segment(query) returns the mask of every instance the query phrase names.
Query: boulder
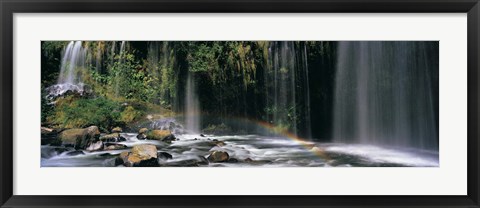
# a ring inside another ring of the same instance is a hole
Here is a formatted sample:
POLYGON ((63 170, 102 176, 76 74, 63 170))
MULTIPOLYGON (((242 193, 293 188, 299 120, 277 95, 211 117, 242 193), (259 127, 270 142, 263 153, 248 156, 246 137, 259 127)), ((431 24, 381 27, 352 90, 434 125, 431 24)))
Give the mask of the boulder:
POLYGON ((229 154, 227 152, 221 151, 214 151, 210 153, 210 155, 206 158, 211 162, 225 162, 229 160, 229 154))
POLYGON ((146 138, 152 140, 157 140, 166 142, 170 142, 176 139, 174 135, 168 130, 151 130, 146 134, 146 138))
POLYGON ((113 150, 126 149, 127 147, 126 145, 120 144, 119 144, 108 143, 104 144, 104 150, 113 150))
POLYGON ((116 160, 115 165, 123 164, 124 166, 131 167, 154 167, 159 166, 159 164, 157 160, 157 149, 155 145, 145 144, 144 145, 140 145, 134 146, 130 152, 122 152, 116 160))
POLYGON ((141 128, 138 132, 138 134, 146 134, 149 130, 146 128, 141 128))
POLYGON ((116 127, 112 129, 112 133, 121 133, 122 132, 122 128, 118 127, 116 127))
POLYGON ((96 151, 103 150, 104 146, 103 142, 101 141, 96 141, 98 142, 94 142, 89 145, 86 149, 88 151, 96 151))
POLYGON ((111 133, 113 134, 108 134, 100 136, 100 140, 104 142, 120 142, 125 141, 127 140, 118 133, 111 133))
POLYGON ((94 126, 92 126, 82 129, 68 129, 61 132, 58 137, 60 143, 65 146, 72 146, 76 149, 85 149, 91 145, 92 144, 98 141, 100 134, 98 127, 94 126))
POLYGON ((138 140, 143 140, 147 139, 147 136, 146 135, 142 133, 143 134, 138 134, 137 137, 138 140))

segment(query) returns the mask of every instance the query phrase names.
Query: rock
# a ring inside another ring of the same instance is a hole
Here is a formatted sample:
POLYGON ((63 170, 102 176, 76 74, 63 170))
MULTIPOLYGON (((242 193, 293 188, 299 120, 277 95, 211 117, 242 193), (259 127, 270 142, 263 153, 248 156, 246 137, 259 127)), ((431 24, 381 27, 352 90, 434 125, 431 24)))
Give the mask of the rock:
POLYGON ((49 128, 45 127, 41 127, 41 133, 42 135, 47 134, 53 133, 54 131, 54 129, 49 128))
POLYGON ((116 150, 123 149, 127 148, 127 146, 122 144, 117 144, 107 143, 104 145, 104 149, 107 150, 116 150))
POLYGON ((138 134, 137 137, 138 140, 143 140, 147 139, 146 135, 142 133, 143 134, 138 134))
POLYGON ((144 145, 140 145, 134 146, 130 152, 122 152, 118 157, 115 162, 115 165, 123 164, 124 166, 131 167, 154 167, 159 166, 159 164, 157 160, 157 149, 155 145, 145 144, 144 145))
POLYGON ((160 159, 166 160, 171 159, 174 157, 170 154, 166 152, 158 152, 157 154, 157 158, 160 159))
POLYGON ((203 156, 198 156, 199 161, 198 164, 201 165, 208 165, 209 163, 208 159, 203 156))
POLYGON ((56 130, 50 128, 42 127, 41 128, 41 145, 46 145, 50 144, 51 145, 57 146, 61 144, 61 141, 57 138, 58 136, 58 134, 56 130))
POLYGON ((204 134, 200 134, 201 137, 205 137, 205 135, 204 134))
POLYGON ((96 151, 103 150, 104 145, 102 141, 99 141, 92 143, 85 149, 88 151, 96 151))
POLYGON ((171 143, 171 142, 176 140, 176 137, 172 134, 168 135, 170 136, 165 137, 162 141, 167 143, 171 143))
POLYGON ((255 164, 259 165, 260 164, 265 164, 272 163, 271 161, 267 160, 254 160, 250 158, 247 158, 243 161, 246 163, 255 164))
POLYGON ((157 149, 155 145, 145 144, 143 145, 138 145, 133 147, 131 151, 131 153, 139 157, 139 159, 145 160, 143 159, 157 158, 157 149))
POLYGON ((230 158, 226 161, 229 163, 238 163, 239 162, 238 159, 234 158, 230 158))
POLYGON ((207 159, 211 162, 223 162, 228 161, 229 157, 229 154, 227 152, 221 151, 215 151, 211 152, 207 159))
POLYGON ((98 127, 94 126, 90 126, 90 127, 83 129, 70 129, 62 131, 57 138, 61 141, 58 142, 66 146, 72 146, 76 149, 84 149, 91 145, 92 144, 98 141, 100 134, 98 127))
POLYGON ((146 134, 149 130, 146 128, 141 128, 138 132, 138 134, 146 134))
POLYGON ((116 127, 112 129, 112 133, 121 133, 122 132, 122 128, 118 127, 116 127))
POLYGON ((170 142, 174 140, 175 140, 175 136, 170 132, 172 131, 166 130, 151 130, 146 134, 146 138, 152 140, 157 140, 166 142, 170 142))
POLYGON ((111 133, 113 134, 108 134, 100 136, 100 138, 99 139, 104 142, 118 142, 120 139, 120 134, 118 133, 111 133))

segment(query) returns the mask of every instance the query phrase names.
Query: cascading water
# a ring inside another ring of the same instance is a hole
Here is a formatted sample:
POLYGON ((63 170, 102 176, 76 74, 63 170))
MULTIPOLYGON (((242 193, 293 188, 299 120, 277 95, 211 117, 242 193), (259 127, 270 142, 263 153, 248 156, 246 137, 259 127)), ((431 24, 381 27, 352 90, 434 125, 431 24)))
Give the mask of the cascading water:
POLYGON ((85 57, 86 53, 82 45, 82 41, 71 41, 67 46, 63 55, 61 63, 60 76, 59 74, 58 84, 66 84, 64 83, 73 84, 77 84, 82 81, 78 75, 78 70, 85 67, 85 57))
POLYGON ((125 54, 126 50, 125 47, 126 41, 122 41, 120 47, 118 63, 119 63, 118 66, 119 68, 117 72, 116 71, 115 82, 115 97, 119 97, 120 95, 120 82, 124 75, 124 70, 125 54))
POLYGON ((290 41, 283 41, 281 42, 272 42, 269 48, 269 70, 265 73, 266 87, 266 102, 268 118, 269 122, 278 127, 289 129, 292 133, 297 134, 300 130, 305 137, 309 138, 311 125, 310 120, 310 103, 308 81, 308 70, 306 45, 290 41), (301 126, 297 126, 300 122, 301 126))
POLYGON ((435 113, 438 108, 438 42, 339 42, 338 47, 337 68, 335 84, 334 117, 334 141, 344 143, 361 143, 410 147, 423 149, 438 150, 438 114, 435 113))
POLYGON ((86 51, 82 45, 82 41, 71 41, 64 50, 63 55, 61 60, 60 73, 58 79, 57 84, 46 88, 48 93, 47 98, 50 99, 60 96, 70 91, 82 94, 84 90, 84 85, 82 81, 82 72, 85 68, 86 56, 86 51))
POLYGON ((185 97, 185 126, 187 130, 196 133, 200 132, 200 106, 197 95, 195 81, 191 74, 189 72, 187 79, 185 97))

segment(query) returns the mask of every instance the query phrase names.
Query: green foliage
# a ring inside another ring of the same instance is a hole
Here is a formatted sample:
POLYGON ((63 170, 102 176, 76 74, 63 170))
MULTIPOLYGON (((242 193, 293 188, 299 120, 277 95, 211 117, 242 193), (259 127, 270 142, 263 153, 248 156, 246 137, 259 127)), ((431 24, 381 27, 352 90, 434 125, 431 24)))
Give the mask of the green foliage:
POLYGON ((72 96, 58 99, 53 114, 46 119, 52 124, 64 128, 83 128, 91 125, 95 125, 105 129, 109 129, 119 123, 120 119, 120 113, 121 105, 118 103, 107 99, 103 97, 100 97, 92 99, 86 99, 84 98, 78 99, 72 96))
POLYGON ((139 118, 142 114, 142 112, 135 110, 135 108, 131 106, 127 106, 121 113, 120 116, 120 121, 125 123, 129 123, 139 118))

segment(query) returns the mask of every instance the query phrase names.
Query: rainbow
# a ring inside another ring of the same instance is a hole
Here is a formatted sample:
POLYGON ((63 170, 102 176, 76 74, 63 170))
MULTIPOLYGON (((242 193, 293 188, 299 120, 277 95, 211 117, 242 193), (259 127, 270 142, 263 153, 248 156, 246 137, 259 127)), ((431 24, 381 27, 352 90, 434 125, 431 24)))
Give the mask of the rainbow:
MULTIPOLYGON (((315 146, 315 144, 306 140, 306 139, 302 138, 291 132, 286 129, 280 128, 268 122, 254 119, 246 117, 235 117, 229 116, 231 117, 224 117, 225 119, 244 122, 250 123, 263 128, 270 132, 272 132, 279 135, 280 136, 290 139, 298 143, 317 156, 325 160, 330 160, 330 159, 325 152, 321 147, 315 146)), ((201 113, 197 115, 200 116, 206 116, 204 115, 220 117, 218 116, 206 113, 201 113)))

